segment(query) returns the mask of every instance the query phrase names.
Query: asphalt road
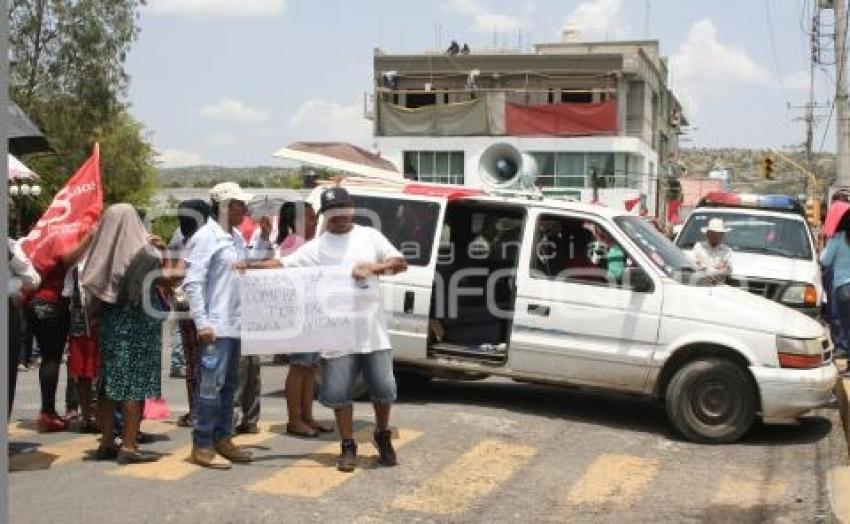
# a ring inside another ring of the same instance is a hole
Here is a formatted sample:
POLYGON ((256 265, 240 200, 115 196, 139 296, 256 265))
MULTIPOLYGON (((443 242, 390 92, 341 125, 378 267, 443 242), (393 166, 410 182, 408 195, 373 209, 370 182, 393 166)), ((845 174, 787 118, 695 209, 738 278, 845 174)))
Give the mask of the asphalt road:
MULTIPOLYGON (((166 454, 157 464, 125 467, 86 460, 86 451, 96 447, 95 437, 68 433, 41 436, 30 429, 38 404, 37 373, 21 373, 13 421, 12 442, 39 444, 37 452, 11 457, 10 507, 12 523, 105 522, 255 523, 260 522, 691 522, 828 522, 829 516, 825 474, 833 466, 846 463, 846 447, 836 409, 816 412, 797 427, 756 427, 740 444, 705 447, 684 442, 673 433, 660 407, 646 401, 494 380, 475 382, 434 381, 424 386, 403 389, 393 415, 400 466, 390 469, 375 467, 373 447, 365 440, 360 446, 363 467, 353 474, 337 473, 332 466, 338 447, 334 435, 320 440, 281 436, 285 413, 282 388, 286 367, 265 366, 262 434, 242 437, 241 443, 253 446, 257 462, 225 472, 201 470, 186 462, 190 432, 167 421, 145 423, 145 430, 160 434, 161 440, 149 447, 166 454)), ((176 418, 186 410, 183 381, 164 378, 164 391, 176 418)), ((357 403, 355 415, 365 437, 372 419, 369 404, 357 403)), ((331 420, 331 412, 317 405, 318 418, 331 420)))

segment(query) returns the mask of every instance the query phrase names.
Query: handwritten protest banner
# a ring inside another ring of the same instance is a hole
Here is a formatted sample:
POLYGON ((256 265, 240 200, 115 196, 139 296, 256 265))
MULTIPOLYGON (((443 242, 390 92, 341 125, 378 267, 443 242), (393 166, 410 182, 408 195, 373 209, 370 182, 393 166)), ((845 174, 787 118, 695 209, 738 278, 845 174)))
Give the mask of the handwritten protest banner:
POLYGON ((318 267, 249 271, 241 277, 242 353, 251 355, 311 352, 334 353, 354 353, 368 350, 377 335, 378 325, 385 322, 377 280, 355 281, 351 276, 351 267, 322 266, 318 267))

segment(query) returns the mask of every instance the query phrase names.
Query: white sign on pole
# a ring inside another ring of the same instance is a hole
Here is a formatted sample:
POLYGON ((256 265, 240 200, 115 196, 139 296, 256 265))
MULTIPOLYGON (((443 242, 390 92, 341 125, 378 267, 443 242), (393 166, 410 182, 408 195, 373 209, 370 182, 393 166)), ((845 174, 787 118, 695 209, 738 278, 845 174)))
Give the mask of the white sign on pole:
POLYGON ((317 267, 248 271, 241 279, 242 353, 251 355, 316 352, 340 354, 358 352, 370 346, 376 335, 378 325, 384 321, 377 278, 358 282, 351 277, 352 267, 319 266, 317 267))

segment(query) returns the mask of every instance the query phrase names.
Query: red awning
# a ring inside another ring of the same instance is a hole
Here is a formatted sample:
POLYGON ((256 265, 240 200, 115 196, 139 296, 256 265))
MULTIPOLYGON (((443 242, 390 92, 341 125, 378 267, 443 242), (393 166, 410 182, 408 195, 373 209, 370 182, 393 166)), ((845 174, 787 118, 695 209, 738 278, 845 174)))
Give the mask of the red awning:
POLYGON ((437 184, 413 183, 409 183, 405 185, 403 192, 406 194, 444 198, 451 202, 465 198, 485 195, 484 191, 479 189, 450 186, 437 184))
POLYGON ((506 103, 505 111, 507 135, 519 136, 578 136, 615 134, 618 130, 617 119, 617 105, 615 100, 609 100, 604 102, 594 104, 572 103, 563 103, 534 106, 527 106, 510 103, 506 103))

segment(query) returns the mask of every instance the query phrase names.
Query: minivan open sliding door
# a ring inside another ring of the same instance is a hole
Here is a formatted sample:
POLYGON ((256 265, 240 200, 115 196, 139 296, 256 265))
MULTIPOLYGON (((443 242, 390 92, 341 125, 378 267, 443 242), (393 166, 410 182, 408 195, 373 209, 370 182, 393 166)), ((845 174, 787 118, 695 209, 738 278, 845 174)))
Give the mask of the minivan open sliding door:
POLYGON ((401 251, 408 263, 408 270, 398 275, 381 277, 382 292, 395 358, 399 360, 425 360, 427 356, 428 328, 433 285, 438 254, 438 246, 447 202, 445 198, 394 193, 361 192, 351 189, 356 209, 355 222, 361 225, 374 227, 380 230, 397 249, 401 251))

